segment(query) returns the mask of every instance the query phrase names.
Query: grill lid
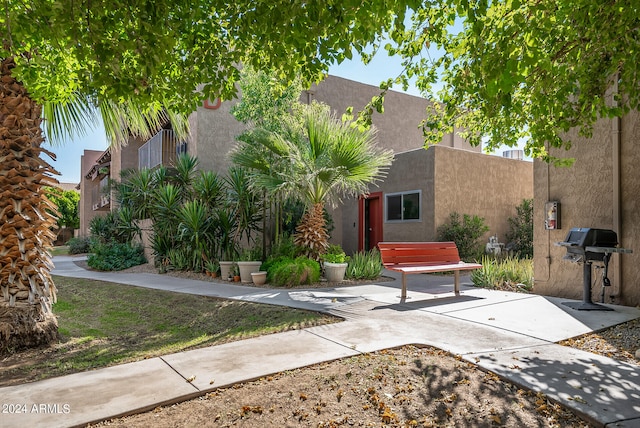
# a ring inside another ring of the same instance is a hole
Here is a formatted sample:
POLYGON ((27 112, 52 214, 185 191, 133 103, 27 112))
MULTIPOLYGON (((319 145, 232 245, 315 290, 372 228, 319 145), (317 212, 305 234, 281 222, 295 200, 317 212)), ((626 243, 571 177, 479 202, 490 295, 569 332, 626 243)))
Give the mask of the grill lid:
POLYGON ((563 246, 579 247, 583 248, 591 246, 594 247, 616 247, 618 244, 616 232, 612 230, 591 228, 571 228, 564 242, 558 243, 563 246))

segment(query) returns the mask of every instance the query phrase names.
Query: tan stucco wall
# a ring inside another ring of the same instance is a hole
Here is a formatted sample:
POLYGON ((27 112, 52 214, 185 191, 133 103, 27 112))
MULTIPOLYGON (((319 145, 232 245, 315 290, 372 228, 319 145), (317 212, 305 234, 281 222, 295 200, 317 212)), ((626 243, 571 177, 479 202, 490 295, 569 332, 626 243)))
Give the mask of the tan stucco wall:
MULTIPOLYGON (((456 211, 461 214, 477 215, 485 218, 485 222, 490 228, 484 239, 496 234, 503 243, 508 229, 508 218, 516 215, 516 208, 523 200, 533 198, 533 166, 531 162, 509 159, 440 146, 435 146, 427 150, 419 149, 396 154, 394 162, 384 182, 370 188, 371 192, 382 191, 384 202, 386 194, 418 190, 422 192, 422 206, 421 219, 417 221, 383 223, 383 240, 388 241, 432 241, 437 239, 437 227, 448 220, 450 213, 456 211)), ((357 250, 358 213, 356 200, 351 200, 343 206, 343 223, 346 225, 343 230, 343 248, 352 252, 357 250)))
MULTIPOLYGON (((573 167, 558 168, 539 161, 535 161, 535 212, 541 213, 535 217, 534 230, 534 263, 535 293, 546 295, 582 299, 582 265, 562 260, 567 250, 554 244, 563 241, 571 227, 590 227, 616 230, 621 246, 633 249, 634 253, 613 257, 608 272, 613 286, 606 293, 606 301, 627 305, 640 305, 640 248, 635 248, 640 240, 640 214, 637 190, 640 186, 640 153, 635 146, 640 137, 640 115, 636 111, 621 119, 620 169, 620 196, 618 204, 614 187, 614 172, 617 168, 614 159, 614 146, 617 137, 616 120, 598 120, 592 138, 578 137, 577 133, 571 134, 572 148, 567 152, 551 151, 555 155, 575 158, 573 167), (555 200, 561 203, 561 230, 551 231, 545 230, 543 208, 545 202, 555 200), (620 222, 615 221, 615 212, 620 209, 620 222)), ((599 303, 601 290, 599 272, 593 269, 592 299, 599 303)))
POLYGON ((94 187, 99 184, 86 179, 85 176, 90 170, 97 160, 104 152, 92 150, 84 150, 83 155, 81 155, 81 171, 79 213, 80 224, 77 233, 77 235, 82 237, 89 236, 89 223, 96 215, 96 211, 93 211, 92 202, 92 194, 94 187))
POLYGON ((477 215, 484 218, 489 229, 483 240, 488 241, 488 236, 497 235, 500 242, 506 243, 506 234, 509 228, 507 219, 516 215, 516 207, 525 199, 533 199, 533 166, 531 162, 512 159, 436 146, 434 151, 435 161, 435 172, 434 221, 436 228, 447 221, 451 213, 455 211, 461 214, 477 215))
MULTIPOLYGON (((373 125, 378 129, 378 143, 399 153, 424 146, 424 138, 420 123, 426 116, 426 108, 430 102, 423 98, 394 91, 390 91, 385 95, 384 114, 374 112, 372 118, 373 125)), ((325 80, 314 86, 308 91, 302 93, 300 100, 304 103, 309 103, 314 100, 328 104, 339 118, 344 113, 347 107, 353 107, 354 116, 370 101, 372 97, 380 94, 380 89, 377 87, 334 76, 327 76, 325 80)), ((456 135, 449 134, 444 137, 439 145, 461 148, 477 152, 481 151, 481 147, 472 147, 463 139, 456 135)))
POLYGON ((245 125, 235 119, 230 112, 232 106, 236 104, 237 100, 223 101, 218 109, 208 109, 201 106, 190 116, 191 130, 191 136, 187 151, 199 159, 199 170, 212 170, 221 175, 225 175, 230 164, 228 153, 236 145, 236 136, 240 134, 246 129, 245 125))
MULTIPOLYGON (((116 148, 111 148, 111 158, 110 175, 111 179, 121 183, 122 180, 121 174, 123 170, 138 169, 138 149, 146 142, 138 138, 130 138, 126 145, 116 148)), ((114 190, 111 193, 111 210, 114 210, 118 208, 114 190)))

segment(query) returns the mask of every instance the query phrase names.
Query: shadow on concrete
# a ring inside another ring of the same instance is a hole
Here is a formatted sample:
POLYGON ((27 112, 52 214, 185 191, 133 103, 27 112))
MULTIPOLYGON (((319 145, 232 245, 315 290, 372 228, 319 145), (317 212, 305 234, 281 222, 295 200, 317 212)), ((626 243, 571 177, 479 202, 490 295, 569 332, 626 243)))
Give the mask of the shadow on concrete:
POLYGON ((640 373, 634 365, 623 363, 581 351, 575 351, 572 359, 562 359, 556 358, 557 347, 546 347, 533 354, 530 349, 524 350, 520 353, 507 351, 464 356, 466 358, 516 384, 535 391, 542 391, 549 398, 571 408, 575 412, 596 425, 619 423, 625 421, 633 426, 639 421, 638 416, 640 412, 640 373))
POLYGON ((403 299, 398 303, 387 305, 382 305, 374 307, 373 310, 388 309, 398 311, 407 311, 418 310, 447 304, 467 302, 471 301, 484 300, 483 298, 479 297, 464 295, 455 296, 439 297, 427 300, 421 300, 403 299))

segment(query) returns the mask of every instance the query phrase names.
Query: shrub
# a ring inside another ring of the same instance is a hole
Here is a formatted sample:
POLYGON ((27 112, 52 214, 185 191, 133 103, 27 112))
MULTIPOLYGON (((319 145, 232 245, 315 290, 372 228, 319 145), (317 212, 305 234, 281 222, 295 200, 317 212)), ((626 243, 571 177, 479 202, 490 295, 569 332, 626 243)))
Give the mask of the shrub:
POLYGON ((299 256, 303 253, 303 248, 295 244, 292 236, 288 234, 284 234, 277 245, 274 244, 271 250, 271 256, 274 257, 285 256, 293 259, 299 256))
POLYGON ((509 230, 506 235, 508 248, 516 252, 519 257, 526 258, 533 258, 533 199, 525 199, 516 208, 517 216, 508 218, 509 226, 509 230))
POLYGON ((439 241, 451 241, 455 242, 459 252, 460 258, 465 261, 478 260, 483 252, 483 246, 480 242, 480 238, 490 229, 485 224, 483 218, 476 215, 472 216, 464 214, 461 221, 460 216, 457 212, 450 213, 449 221, 438 227, 438 237, 439 241))
POLYGON ((476 286, 510 291, 523 292, 530 292, 533 288, 533 261, 530 259, 520 259, 513 257, 509 257, 501 259, 485 256, 482 259, 482 268, 472 272, 471 279, 476 286))
POLYGON ((269 281, 275 286, 282 287, 291 287, 303 284, 310 284, 319 281, 320 275, 320 267, 319 263, 304 256, 300 256, 295 259, 282 258, 279 262, 273 264, 269 271, 267 269, 269 281))
POLYGON ((375 248, 368 251, 358 252, 352 255, 346 271, 346 277, 350 279, 374 279, 379 277, 383 269, 379 251, 375 248))
POLYGON ((90 239, 86 237, 72 237, 67 243, 69 249, 68 250, 69 254, 82 254, 90 252, 91 243, 90 239))
POLYGON ((103 216, 100 215, 95 217, 90 220, 89 227, 91 238, 99 240, 102 242, 111 242, 117 234, 117 223, 116 218, 112 212, 110 212, 103 216))
POLYGON ((109 243, 95 242, 92 246, 92 251, 87 260, 88 265, 95 269, 103 271, 116 271, 126 269, 130 267, 146 263, 142 246, 138 244, 118 243, 109 243))
POLYGON ((331 244, 325 253, 321 255, 322 260, 326 262, 333 263, 345 263, 349 261, 350 257, 346 255, 341 246, 335 244, 331 244))

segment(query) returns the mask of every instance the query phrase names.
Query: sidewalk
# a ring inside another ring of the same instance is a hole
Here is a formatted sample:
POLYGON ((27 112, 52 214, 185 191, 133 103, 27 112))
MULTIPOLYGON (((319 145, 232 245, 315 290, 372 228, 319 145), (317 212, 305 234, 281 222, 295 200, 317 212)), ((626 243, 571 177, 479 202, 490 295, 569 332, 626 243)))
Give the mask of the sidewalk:
POLYGON ((152 409, 160 405, 182 401, 224 386, 330 360, 407 344, 426 344, 457 354, 520 385, 545 394, 602 426, 640 427, 640 371, 637 366, 554 344, 558 341, 640 317, 640 309, 613 305, 614 311, 575 311, 561 304, 564 299, 463 287, 460 297, 452 293, 452 278, 441 276, 409 275, 407 301, 400 304, 400 281, 333 289, 291 290, 272 290, 183 279, 162 275, 90 272, 76 266, 70 257, 56 257, 55 275, 97 279, 157 289, 275 304, 326 312, 343 317, 344 322, 261 337, 23 385, 0 388, 1 415, 0 427, 69 427, 152 409), (185 381, 195 375, 193 383, 185 381))

